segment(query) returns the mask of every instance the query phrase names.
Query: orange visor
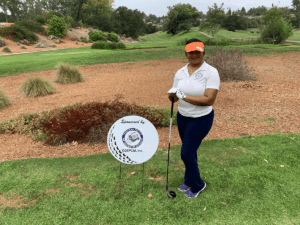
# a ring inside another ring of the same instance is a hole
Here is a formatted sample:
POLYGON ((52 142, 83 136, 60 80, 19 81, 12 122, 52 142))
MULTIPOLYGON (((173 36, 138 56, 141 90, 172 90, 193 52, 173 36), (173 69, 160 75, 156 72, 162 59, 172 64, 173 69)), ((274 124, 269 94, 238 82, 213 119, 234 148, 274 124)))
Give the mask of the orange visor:
POLYGON ((195 42, 191 43, 187 45, 186 44, 185 50, 186 52, 197 51, 204 52, 204 44, 201 42, 195 42))

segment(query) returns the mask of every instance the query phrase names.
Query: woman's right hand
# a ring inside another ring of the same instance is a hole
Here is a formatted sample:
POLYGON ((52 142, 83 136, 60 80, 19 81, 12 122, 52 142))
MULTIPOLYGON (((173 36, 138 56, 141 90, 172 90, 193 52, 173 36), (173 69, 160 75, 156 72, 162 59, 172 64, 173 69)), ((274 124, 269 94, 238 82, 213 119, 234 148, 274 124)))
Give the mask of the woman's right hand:
POLYGON ((171 95, 170 93, 168 97, 170 101, 172 101, 172 97, 174 97, 174 103, 178 101, 179 100, 177 96, 175 95, 177 94, 172 93, 171 95))

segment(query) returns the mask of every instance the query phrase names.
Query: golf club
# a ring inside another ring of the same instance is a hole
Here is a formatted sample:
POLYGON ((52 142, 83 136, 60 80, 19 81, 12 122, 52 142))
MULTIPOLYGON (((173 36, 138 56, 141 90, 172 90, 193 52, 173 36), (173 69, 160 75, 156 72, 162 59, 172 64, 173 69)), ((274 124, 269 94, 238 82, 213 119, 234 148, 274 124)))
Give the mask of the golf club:
POLYGON ((170 125, 169 140, 168 158, 167 176, 167 184, 166 189, 168 197, 174 199, 176 197, 176 193, 173 191, 169 189, 168 188, 168 175, 169 159, 170 145, 171 135, 172 119, 173 113, 174 97, 172 97, 171 115, 170 121, 170 125))

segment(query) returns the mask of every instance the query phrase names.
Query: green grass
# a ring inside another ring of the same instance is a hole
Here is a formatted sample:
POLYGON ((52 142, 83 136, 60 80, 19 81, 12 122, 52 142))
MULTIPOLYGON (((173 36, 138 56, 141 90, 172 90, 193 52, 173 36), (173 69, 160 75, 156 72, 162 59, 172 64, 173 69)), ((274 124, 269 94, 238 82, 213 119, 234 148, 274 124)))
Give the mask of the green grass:
MULTIPOLYGON (((111 63, 133 62, 153 60, 157 60, 179 58, 186 59, 184 52, 184 46, 178 46, 182 40, 193 38, 198 38, 203 41, 211 39, 198 32, 191 31, 187 33, 183 32, 174 36, 169 40, 169 35, 165 32, 153 35, 138 37, 144 41, 132 44, 126 46, 127 49, 134 48, 161 47, 168 47, 163 49, 149 50, 145 51, 137 50, 126 51, 122 50, 107 50, 91 49, 91 47, 84 47, 73 49, 65 49, 27 54, 2 56, 0 58, 1 68, 0 77, 14 76, 19 74, 54 69, 58 62, 66 62, 73 65, 80 66, 111 63)), ((237 48, 243 50, 243 56, 249 56, 253 57, 258 56, 266 56, 294 52, 299 52, 299 48, 292 48, 269 44, 254 44, 250 45, 228 46, 221 46, 226 51, 237 48), (266 51, 266 49, 271 49, 275 52, 266 51)), ((229 39, 228 31, 223 30, 216 34, 216 40, 229 39)), ((206 57, 216 50, 216 46, 205 46, 206 57)), ((250 38, 253 36, 249 33, 246 37, 246 33, 243 38, 250 38)), ((293 45, 299 45, 300 48, 300 43, 293 43, 293 45)), ((298 40, 300 40, 300 35, 297 34, 298 40)))
MULTIPOLYGON (((0 207, 0 224, 248 224, 300 224, 299 198, 300 191, 298 178, 300 174, 299 157, 299 134, 281 134, 277 133, 258 136, 248 136, 240 138, 204 140, 198 150, 198 161, 201 177, 207 184, 206 188, 196 199, 188 199, 177 189, 183 182, 185 167, 180 155, 181 145, 171 147, 169 171, 169 188, 176 192, 176 199, 169 199, 166 194, 167 156, 166 150, 157 150, 156 154, 144 164, 145 168, 144 175, 142 165, 135 166, 122 164, 122 175, 120 180, 120 163, 109 153, 81 157, 35 158, 0 162, 0 206, 5 196, 15 201, 18 195, 23 197, 23 203, 35 202, 31 205, 18 208, 0 207), (149 198, 147 194, 152 194, 154 198, 149 198)), ((185 61, 184 47, 175 45, 171 48, 160 50, 107 51, 84 48, 7 56, 0 57, 1 67, 0 77, 14 76, 20 73, 53 69, 61 60, 77 66, 107 63, 130 62, 158 59, 181 58, 185 61)), ((243 49, 243 56, 262 56, 298 52, 299 49, 268 45, 244 45, 237 48, 243 49)), ((162 33, 143 37, 148 43, 127 44, 130 48, 163 46, 167 44, 162 33)), ((195 32, 176 35, 172 40, 196 37, 204 41, 206 37, 195 32)), ((170 108, 164 109, 167 122, 170 118, 170 108)), ((215 47, 206 46, 206 56, 209 56, 209 51, 215 47)), ((176 116, 177 110, 172 113, 176 116)))

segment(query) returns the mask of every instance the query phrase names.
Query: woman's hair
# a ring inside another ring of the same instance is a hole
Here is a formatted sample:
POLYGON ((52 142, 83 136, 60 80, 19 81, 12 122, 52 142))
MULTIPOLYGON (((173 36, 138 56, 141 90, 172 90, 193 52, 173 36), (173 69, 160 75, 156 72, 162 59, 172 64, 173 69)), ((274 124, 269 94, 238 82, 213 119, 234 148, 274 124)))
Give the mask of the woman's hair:
MULTIPOLYGON (((186 42, 186 46, 187 45, 194 42, 202 42, 203 43, 201 40, 194 38, 191 39, 186 42)), ((204 49, 203 56, 205 55, 205 51, 204 49)), ((184 53, 187 54, 187 52, 184 53)))

